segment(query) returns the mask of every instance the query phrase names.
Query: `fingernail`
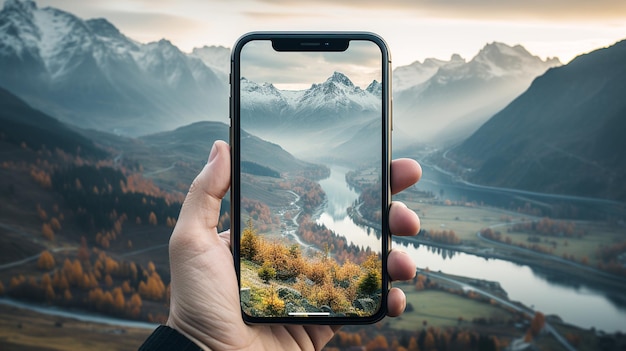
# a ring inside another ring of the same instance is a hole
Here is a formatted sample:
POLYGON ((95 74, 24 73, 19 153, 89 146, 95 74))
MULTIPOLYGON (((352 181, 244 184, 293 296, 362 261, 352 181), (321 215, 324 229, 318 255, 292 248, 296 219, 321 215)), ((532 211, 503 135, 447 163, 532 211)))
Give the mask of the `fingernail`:
POLYGON ((214 143, 211 150, 209 157, 208 162, 209 163, 216 157, 218 153, 217 150, 218 148, 215 141, 214 143))

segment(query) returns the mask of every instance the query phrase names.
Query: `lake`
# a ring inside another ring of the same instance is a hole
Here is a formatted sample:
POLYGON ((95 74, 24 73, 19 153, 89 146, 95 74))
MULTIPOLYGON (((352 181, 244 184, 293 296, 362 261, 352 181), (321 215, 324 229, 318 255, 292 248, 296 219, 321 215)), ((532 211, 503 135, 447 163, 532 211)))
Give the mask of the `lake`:
MULTIPOLYGON (((409 253, 419 267, 450 274, 499 282, 512 301, 518 301, 547 315, 552 314, 558 315, 566 322, 584 328, 594 328, 608 332, 626 332, 626 308, 615 303, 603 292, 583 284, 567 284, 550 280, 541 272, 534 270, 528 266, 498 259, 489 259, 466 253, 433 249, 421 244, 418 248, 409 244, 393 243, 409 253)), ((327 204, 318 221, 324 224, 330 229, 343 234, 349 241, 361 246, 379 247, 378 238, 372 230, 356 225, 342 209, 353 203, 359 194, 349 188, 345 180, 345 174, 349 169, 339 166, 331 166, 331 176, 320 183, 327 196, 327 204)), ((484 198, 481 198, 481 188, 445 180, 444 175, 424 170, 424 176, 420 183, 431 184, 437 193, 459 196, 459 200, 474 201, 508 201, 522 194, 505 190, 499 194, 496 188, 483 188, 484 198), (434 179, 428 177, 436 174, 439 178, 434 179)), ((604 201, 600 200, 599 204, 603 206, 604 201)))

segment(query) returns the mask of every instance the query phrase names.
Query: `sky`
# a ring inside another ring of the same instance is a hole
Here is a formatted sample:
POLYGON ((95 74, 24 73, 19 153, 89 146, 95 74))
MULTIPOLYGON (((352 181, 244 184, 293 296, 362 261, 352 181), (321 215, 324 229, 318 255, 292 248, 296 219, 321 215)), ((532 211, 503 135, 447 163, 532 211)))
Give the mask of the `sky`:
POLYGON ((348 77, 352 83, 364 90, 374 80, 380 82, 382 78, 382 56, 380 48, 373 41, 361 40, 351 41, 346 51, 336 52, 278 52, 273 49, 271 41, 261 40, 246 43, 241 50, 241 76, 260 84, 270 82, 277 88, 283 90, 301 90, 308 89, 313 83, 322 83, 336 72, 340 72, 348 77))
POLYGON ((449 59, 452 54, 457 53, 469 60, 486 44, 496 41, 513 46, 519 44, 543 59, 556 56, 565 64, 576 56, 609 45, 626 38, 626 0, 429 0, 329 0, 306 1, 290 0, 38 0, 39 7, 52 6, 71 12, 84 19, 103 17, 110 21, 129 37, 143 43, 166 38, 185 52, 206 45, 218 45, 230 48, 243 33, 258 30, 361 30, 374 32, 385 38, 391 50, 394 68, 427 58, 449 59))

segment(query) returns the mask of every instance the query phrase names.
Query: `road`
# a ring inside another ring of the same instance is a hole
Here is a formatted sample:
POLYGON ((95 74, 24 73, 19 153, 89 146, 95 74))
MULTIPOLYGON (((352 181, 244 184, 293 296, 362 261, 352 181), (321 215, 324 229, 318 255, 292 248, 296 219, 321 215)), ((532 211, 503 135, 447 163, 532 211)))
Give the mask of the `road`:
MULTIPOLYGON (((450 172, 446 171, 435 165, 425 164, 427 163, 421 162, 452 178, 453 180, 470 188, 486 190, 486 191, 497 192, 527 196, 546 199, 573 201, 582 201, 591 204, 598 204, 616 206, 623 206, 623 203, 613 200, 604 199, 579 196, 543 193, 518 189, 481 185, 469 182, 450 172)), ((448 152, 451 150, 446 150, 443 154, 443 158, 450 162, 457 163, 456 161, 448 157, 448 152)))
MULTIPOLYGON (((41 253, 37 253, 37 254, 18 260, 11 262, 0 264, 0 270, 3 270, 22 265, 39 259, 41 253)), ((20 235, 28 238, 32 238, 32 233, 25 232, 20 229, 4 223, 0 223, 0 228, 16 233, 20 235)), ((73 251, 77 250, 77 247, 61 247, 49 249, 49 251, 54 252, 73 251)))

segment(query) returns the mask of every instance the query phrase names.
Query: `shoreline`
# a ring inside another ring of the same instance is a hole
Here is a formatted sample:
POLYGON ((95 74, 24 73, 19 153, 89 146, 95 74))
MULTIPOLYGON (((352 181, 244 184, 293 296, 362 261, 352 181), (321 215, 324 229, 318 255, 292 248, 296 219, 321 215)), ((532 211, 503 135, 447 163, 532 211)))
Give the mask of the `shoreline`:
MULTIPOLYGON (((543 273, 550 277, 554 277, 554 275, 565 275, 576 278, 580 284, 592 286, 603 292, 621 294, 626 290, 626 280, 618 276, 611 277, 605 276, 599 276, 589 272, 583 272, 563 263, 552 261, 548 264, 541 264, 547 260, 536 257, 530 257, 532 254, 523 254, 514 250, 499 253, 492 248, 488 248, 480 249, 472 246, 462 245, 456 246, 437 243, 420 239, 416 237, 394 237, 393 241, 401 244, 405 244, 409 245, 414 244, 454 251, 476 256, 487 259, 497 259, 514 263, 520 265, 525 265, 538 272, 543 273)), ((626 306, 626 297, 620 303, 626 306)))
POLYGON ((65 309, 54 305, 42 305, 9 298, 3 297, 0 300, 0 305, 24 309, 46 315, 51 316, 67 318, 71 318, 83 322, 104 324, 112 326, 134 328, 148 329, 152 330, 158 327, 159 323, 153 323, 127 319, 123 319, 95 313, 90 311, 65 309))

